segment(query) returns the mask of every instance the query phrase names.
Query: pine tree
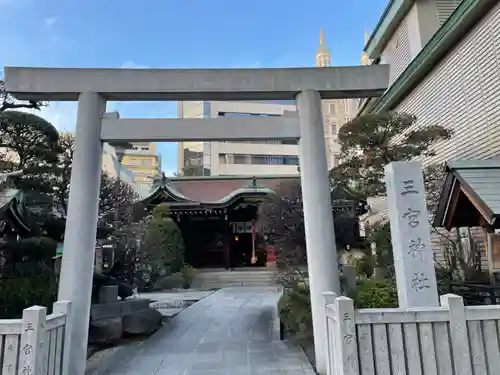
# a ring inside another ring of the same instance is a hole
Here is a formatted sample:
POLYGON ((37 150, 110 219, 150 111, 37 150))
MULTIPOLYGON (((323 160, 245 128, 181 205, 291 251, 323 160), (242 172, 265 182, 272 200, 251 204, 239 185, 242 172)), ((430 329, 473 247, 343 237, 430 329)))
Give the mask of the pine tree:
POLYGON ((419 157, 427 157, 434 156, 436 147, 443 141, 450 139, 452 135, 452 131, 439 125, 429 125, 416 127, 417 118, 409 114, 390 112, 389 113, 371 114, 357 117, 340 128, 338 137, 341 148, 341 164, 330 171, 331 182, 336 187, 349 191, 354 191, 359 195, 366 197, 373 197, 385 194, 384 167, 392 161, 409 161, 419 157))

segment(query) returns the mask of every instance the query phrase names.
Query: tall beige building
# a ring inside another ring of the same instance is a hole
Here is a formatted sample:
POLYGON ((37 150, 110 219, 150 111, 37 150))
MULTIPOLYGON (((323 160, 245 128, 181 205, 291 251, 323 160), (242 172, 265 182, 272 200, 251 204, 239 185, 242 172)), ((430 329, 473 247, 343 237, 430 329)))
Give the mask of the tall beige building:
MULTIPOLYGON (((354 99, 336 99, 332 100, 323 100, 322 106, 324 126, 324 131, 326 146, 328 170, 339 164, 340 156, 340 146, 338 142, 338 131, 342 125, 349 121, 356 116, 357 110, 359 103, 354 99)), ((319 46, 316 52, 316 67, 329 67, 331 62, 331 55, 330 51, 326 45, 324 38, 324 31, 320 30, 320 41, 319 46)))
POLYGON ((132 142, 132 148, 126 150, 122 161, 122 165, 134 173, 136 186, 137 185, 141 195, 145 195, 149 194, 153 186, 154 180, 161 172, 161 156, 157 151, 156 144, 147 142, 132 142))
MULTIPOLYGON (((260 140, 256 141, 222 141, 200 142, 180 142, 178 146, 178 173, 187 176, 227 176, 298 175, 298 148, 297 141, 283 140, 260 140)), ((281 116, 287 113, 297 111, 294 103, 241 102, 237 101, 228 102, 220 101, 196 101, 192 102, 179 102, 178 113, 179 118, 201 118, 267 116, 281 116)))

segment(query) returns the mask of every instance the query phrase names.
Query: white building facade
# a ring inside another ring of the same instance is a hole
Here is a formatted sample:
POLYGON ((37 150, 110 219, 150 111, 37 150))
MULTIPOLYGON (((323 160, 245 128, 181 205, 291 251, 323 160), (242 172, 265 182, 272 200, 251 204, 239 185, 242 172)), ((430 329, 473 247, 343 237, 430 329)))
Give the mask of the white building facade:
POLYGON ((105 142, 103 145, 102 166, 103 171, 107 173, 110 177, 114 178, 118 178, 131 186, 139 193, 139 189, 136 185, 134 173, 128 169, 122 164, 118 162, 114 148, 105 142))
MULTIPOLYGON (((276 140, 261 140, 259 141, 227 141, 197 142, 180 142, 178 148, 178 174, 197 176, 215 176, 298 175, 298 145, 296 141, 276 140)), ((235 101, 229 102, 217 101, 203 102, 179 102, 178 112, 180 119, 201 118, 261 116, 272 116, 295 115, 296 108, 294 104, 265 103, 261 102, 239 102, 235 101)))

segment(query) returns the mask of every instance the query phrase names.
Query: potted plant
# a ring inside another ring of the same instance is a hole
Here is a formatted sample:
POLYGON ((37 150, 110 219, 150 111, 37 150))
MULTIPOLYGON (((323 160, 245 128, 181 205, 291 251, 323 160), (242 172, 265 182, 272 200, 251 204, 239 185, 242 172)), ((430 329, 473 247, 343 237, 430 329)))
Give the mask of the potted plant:
POLYGON ((186 263, 181 269, 181 273, 183 280, 183 288, 185 289, 189 289, 193 280, 197 274, 197 269, 186 263))

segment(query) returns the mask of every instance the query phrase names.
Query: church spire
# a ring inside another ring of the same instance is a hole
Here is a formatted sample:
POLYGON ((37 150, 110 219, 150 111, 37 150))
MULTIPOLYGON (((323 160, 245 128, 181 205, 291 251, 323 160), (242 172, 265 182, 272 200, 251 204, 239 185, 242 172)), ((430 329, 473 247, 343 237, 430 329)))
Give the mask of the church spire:
POLYGON ((330 65, 331 55, 329 50, 326 46, 324 38, 324 31, 322 28, 320 31, 320 41, 319 46, 316 52, 316 66, 319 67, 329 67, 330 65))
MULTIPOLYGON (((369 65, 369 59, 367 54, 364 50, 362 53, 361 60, 361 65, 369 65)), ((365 29, 364 42, 364 46, 365 48, 370 38, 370 34, 365 29)))

